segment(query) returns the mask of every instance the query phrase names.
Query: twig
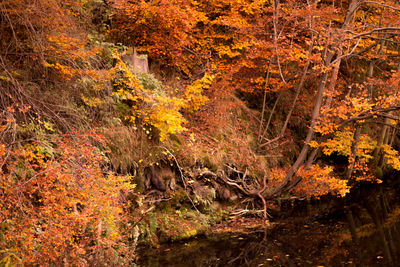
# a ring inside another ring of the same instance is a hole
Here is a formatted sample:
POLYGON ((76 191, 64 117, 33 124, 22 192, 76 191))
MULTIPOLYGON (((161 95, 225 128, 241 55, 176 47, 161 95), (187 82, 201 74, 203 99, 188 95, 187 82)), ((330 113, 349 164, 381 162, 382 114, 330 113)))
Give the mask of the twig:
POLYGON ((238 216, 246 214, 254 214, 263 213, 263 210, 255 210, 243 209, 239 209, 241 210, 237 210, 230 213, 234 216, 238 216))

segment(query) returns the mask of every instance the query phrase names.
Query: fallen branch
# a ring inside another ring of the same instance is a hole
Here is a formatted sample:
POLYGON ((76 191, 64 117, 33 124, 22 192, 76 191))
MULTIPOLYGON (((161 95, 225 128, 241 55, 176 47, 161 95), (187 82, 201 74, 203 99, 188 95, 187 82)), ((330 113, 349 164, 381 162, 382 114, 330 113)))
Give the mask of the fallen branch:
POLYGON ((265 212, 262 210, 256 210, 242 209, 238 209, 240 210, 236 210, 230 213, 233 216, 241 216, 247 214, 259 214, 265 212))

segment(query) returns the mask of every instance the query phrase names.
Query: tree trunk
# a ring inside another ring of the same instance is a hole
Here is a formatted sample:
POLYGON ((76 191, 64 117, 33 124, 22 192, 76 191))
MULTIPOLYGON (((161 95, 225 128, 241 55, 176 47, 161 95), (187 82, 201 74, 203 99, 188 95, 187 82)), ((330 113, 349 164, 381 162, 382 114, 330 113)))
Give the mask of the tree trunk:
MULTIPOLYGON (((389 130, 390 120, 389 118, 385 118, 384 123, 377 142, 377 146, 374 151, 373 154, 373 156, 377 163, 377 166, 382 167, 384 160, 384 155, 382 152, 382 145, 384 145, 388 139, 389 134, 389 130)), ((392 113, 393 112, 389 112, 388 115, 391 115, 392 113)))
POLYGON ((267 87, 269 83, 270 71, 271 62, 270 60, 267 71, 266 79, 264 87, 265 87, 264 90, 263 105, 261 115, 259 130, 258 138, 258 142, 260 142, 262 133, 261 135, 264 120, 266 105, 267 87))
POLYGON ((360 135, 361 131, 361 126, 357 124, 356 129, 353 137, 353 141, 351 149, 351 154, 349 160, 349 165, 346 172, 346 178, 347 180, 351 179, 352 174, 354 169, 354 166, 356 161, 357 153, 357 149, 360 135))
POLYGON ((302 89, 303 89, 304 83, 306 78, 310 63, 311 59, 313 46, 314 40, 314 35, 312 34, 311 42, 309 48, 308 53, 308 57, 307 62, 304 68, 302 76, 299 84, 296 90, 295 98, 294 99, 290 110, 287 116, 283 126, 280 133, 280 136, 283 136, 287 127, 289 120, 292 114, 299 95, 302 89))

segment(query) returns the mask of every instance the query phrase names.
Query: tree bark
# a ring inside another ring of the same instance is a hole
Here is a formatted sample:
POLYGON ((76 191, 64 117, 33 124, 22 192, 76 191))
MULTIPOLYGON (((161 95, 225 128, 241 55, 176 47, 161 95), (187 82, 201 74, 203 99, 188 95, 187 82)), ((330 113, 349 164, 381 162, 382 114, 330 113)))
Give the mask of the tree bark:
POLYGON ((291 108, 287 116, 283 126, 280 133, 280 136, 283 136, 287 127, 288 123, 293 111, 299 95, 302 89, 303 89, 304 83, 306 78, 310 63, 311 59, 313 46, 314 40, 314 35, 312 34, 311 42, 309 48, 308 53, 308 57, 306 65, 305 65, 301 79, 296 91, 295 97, 292 104, 291 108))
POLYGON ((346 178, 347 180, 351 179, 352 174, 354 169, 354 166, 356 161, 357 153, 357 149, 361 131, 361 126, 357 124, 356 129, 353 137, 353 141, 351 149, 351 154, 349 160, 349 165, 346 172, 346 178))
POLYGON ((270 69, 271 63, 270 61, 268 67, 267 72, 266 79, 264 87, 265 87, 264 90, 263 104, 261 116, 259 129, 258 140, 260 142, 262 134, 261 134, 263 126, 264 119, 266 106, 266 99, 267 91, 267 87, 269 83, 270 69))

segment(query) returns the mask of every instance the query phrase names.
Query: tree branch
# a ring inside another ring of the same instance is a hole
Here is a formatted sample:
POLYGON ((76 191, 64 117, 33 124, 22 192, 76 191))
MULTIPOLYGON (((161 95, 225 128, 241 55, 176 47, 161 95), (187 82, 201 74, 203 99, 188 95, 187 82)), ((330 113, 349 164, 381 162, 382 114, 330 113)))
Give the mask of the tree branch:
MULTIPOLYGON (((380 27, 382 28, 377 28, 373 29, 368 32, 357 33, 350 30, 343 31, 346 33, 349 33, 355 36, 348 38, 344 39, 346 40, 355 39, 360 37, 370 35, 376 32, 387 31, 389 30, 400 31, 400 27, 380 27)), ((398 35, 400 35, 400 32, 391 32, 391 34, 398 35)))
POLYGON ((363 1, 358 5, 361 6, 363 4, 373 4, 388 8, 393 10, 398 11, 400 12, 400 8, 399 8, 385 4, 373 1, 363 1))

